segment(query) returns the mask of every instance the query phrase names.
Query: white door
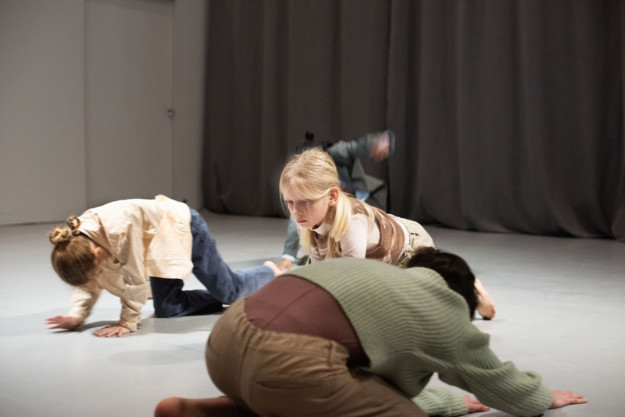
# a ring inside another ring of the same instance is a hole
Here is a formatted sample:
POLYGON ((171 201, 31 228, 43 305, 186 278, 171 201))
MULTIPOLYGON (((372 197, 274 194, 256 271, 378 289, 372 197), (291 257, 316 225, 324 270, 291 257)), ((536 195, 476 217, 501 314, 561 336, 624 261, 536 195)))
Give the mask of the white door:
POLYGON ((151 198, 158 193, 169 194, 172 188, 172 96, 172 84, 173 0, 87 0, 85 11, 85 62, 87 203, 89 207, 124 198, 151 198))

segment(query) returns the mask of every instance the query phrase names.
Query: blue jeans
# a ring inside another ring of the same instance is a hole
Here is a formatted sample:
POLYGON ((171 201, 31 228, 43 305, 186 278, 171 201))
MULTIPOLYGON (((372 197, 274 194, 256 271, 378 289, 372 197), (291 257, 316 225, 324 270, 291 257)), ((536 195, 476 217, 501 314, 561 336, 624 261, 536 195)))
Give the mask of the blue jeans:
POLYGON ((206 223, 197 211, 190 209, 191 213, 192 253, 193 273, 200 282, 205 286, 207 290, 198 290, 182 291, 183 281, 179 279, 169 279, 154 277, 150 277, 155 313, 156 317, 176 317, 197 314, 208 314, 223 311, 223 304, 230 304, 242 297, 252 294, 274 278, 273 270, 269 267, 264 265, 233 271, 225 263, 217 250, 215 241, 206 223))

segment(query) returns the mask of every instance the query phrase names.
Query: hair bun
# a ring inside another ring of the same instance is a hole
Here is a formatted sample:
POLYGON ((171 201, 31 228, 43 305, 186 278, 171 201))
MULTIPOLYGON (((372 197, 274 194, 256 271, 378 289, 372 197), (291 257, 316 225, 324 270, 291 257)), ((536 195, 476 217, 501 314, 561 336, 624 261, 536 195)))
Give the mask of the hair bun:
POLYGON ((72 237, 72 233, 68 228, 54 227, 56 228, 49 233, 49 238, 50 242, 56 246, 69 242, 72 237))

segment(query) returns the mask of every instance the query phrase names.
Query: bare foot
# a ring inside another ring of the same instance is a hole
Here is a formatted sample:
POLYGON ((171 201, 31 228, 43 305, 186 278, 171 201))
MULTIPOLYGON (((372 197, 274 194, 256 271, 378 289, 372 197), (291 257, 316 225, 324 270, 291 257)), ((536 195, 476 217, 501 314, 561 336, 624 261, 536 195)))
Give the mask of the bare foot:
POLYGON ((159 402, 155 410, 154 417, 230 417, 255 416, 256 414, 237 406, 233 400, 226 396, 214 398, 191 399, 175 397, 167 398, 159 402))
POLYGON ((487 320, 493 319, 496 314, 496 309, 495 304, 489 294, 484 287, 480 280, 476 278, 475 281, 475 288, 477 292, 477 310, 481 317, 487 320))
POLYGON ((267 261, 263 263, 265 264, 263 265, 268 266, 273 270, 274 274, 274 276, 277 276, 283 273, 283 271, 279 269, 277 265, 273 262, 271 261, 267 261))
POLYGON ((160 401, 155 410, 154 417, 176 417, 183 416, 183 399, 179 398, 172 397, 160 401))

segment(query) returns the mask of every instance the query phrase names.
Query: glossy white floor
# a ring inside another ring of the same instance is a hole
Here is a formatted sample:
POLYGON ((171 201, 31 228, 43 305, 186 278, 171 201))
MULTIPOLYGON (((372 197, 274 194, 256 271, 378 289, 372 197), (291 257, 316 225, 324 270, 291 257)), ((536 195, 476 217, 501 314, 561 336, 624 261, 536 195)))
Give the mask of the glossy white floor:
MULTIPOLYGON (((98 302, 86 328, 79 332, 46 331, 44 318, 66 312, 70 289, 57 278, 49 264, 50 245, 45 236, 52 224, 0 227, 0 413, 1 417, 150 416, 159 399, 169 396, 203 397, 220 394, 206 375, 203 358, 205 340, 218 316, 200 316, 175 319, 154 319, 150 303, 144 309, 142 326, 137 333, 118 339, 100 339, 92 335, 93 330, 115 320, 119 312, 119 299, 107 294, 98 302)), ((497 303, 498 313, 494 321, 476 320, 475 325, 492 336, 492 347, 502 360, 512 360, 520 369, 537 371, 542 374, 545 384, 554 389, 571 389, 588 397, 589 403, 546 412, 546 416, 623 417, 625 413, 624 377, 625 363, 625 244, 609 240, 568 239, 506 234, 487 234, 429 228, 438 246, 464 256, 485 284, 497 303)), ((217 215, 203 212, 217 240, 220 253, 235 269, 260 263, 280 255, 287 220, 217 215)), ((503 417, 508 414, 492 410, 478 415, 503 417)), ((192 276, 186 284, 199 289, 200 284, 192 276)))

